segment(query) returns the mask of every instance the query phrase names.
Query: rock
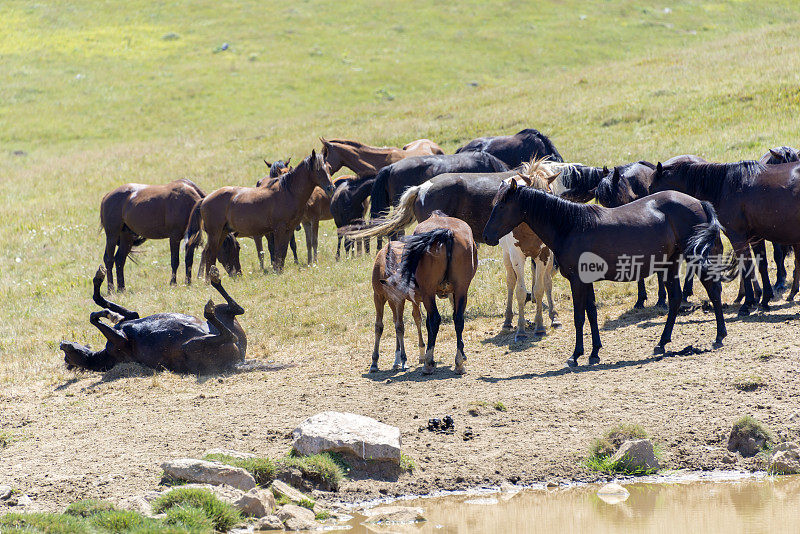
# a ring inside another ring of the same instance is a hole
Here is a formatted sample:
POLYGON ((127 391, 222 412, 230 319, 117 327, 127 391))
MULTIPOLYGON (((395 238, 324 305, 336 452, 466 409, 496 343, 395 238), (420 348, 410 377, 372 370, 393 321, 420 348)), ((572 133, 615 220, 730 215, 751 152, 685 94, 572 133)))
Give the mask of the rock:
POLYGON ((272 514, 261 518, 254 524, 254 531, 284 530, 284 525, 280 518, 276 515, 272 514))
POLYGON ((12 489, 10 486, 0 485, 0 500, 4 500, 8 499, 11 495, 12 493, 12 489))
POLYGON ((423 514, 424 510, 419 507, 391 506, 379 506, 363 512, 367 519, 366 523, 412 523, 420 521, 427 521, 423 514))
POLYGON ((304 500, 312 500, 309 496, 290 486, 284 482, 279 480, 275 480, 270 487, 273 493, 277 494, 279 496, 283 496, 292 502, 298 503, 304 500))
POLYGON ((263 517, 272 512, 275 507, 275 499, 273 493, 270 491, 258 488, 253 488, 246 493, 232 504, 245 515, 252 517, 263 517))
POLYGON ((760 426, 757 422, 751 419, 749 422, 744 420, 749 418, 743 418, 743 420, 735 424, 732 429, 728 440, 727 449, 732 452, 738 452, 745 457, 752 457, 762 450, 767 446, 768 438, 767 433, 760 426))
POLYGON ((388 461, 399 465, 401 440, 399 428, 388 425, 371 418, 354 414, 329 411, 320 413, 307 419, 293 431, 293 447, 302 454, 310 455, 328 451, 347 454, 363 460, 388 461))
POLYGON ((646 439, 626 440, 612 457, 610 462, 617 463, 626 469, 632 471, 639 470, 652 471, 660 469, 660 465, 654 453, 652 442, 646 439))
POLYGON ((29 506, 33 504, 31 498, 24 494, 13 494, 5 501, 8 506, 17 506, 24 507, 29 506))
POLYGON ((149 517, 153 515, 151 502, 147 500, 144 496, 135 496, 123 499, 119 503, 119 508, 130 511, 136 512, 149 517))
POLYGON ((785 442, 776 446, 770 459, 770 471, 782 474, 800 474, 800 447, 797 443, 791 442, 785 442))
POLYGON ((250 459, 255 458, 258 456, 252 453, 251 453, 232 450, 228 449, 215 448, 207 450, 204 454, 204 456, 212 455, 223 455, 232 457, 238 459, 250 459))
POLYGON ((162 468, 167 475, 174 478, 192 483, 219 485, 227 485, 245 491, 256 487, 256 482, 252 475, 243 469, 216 462, 192 459, 179 459, 162 463, 162 468))
POLYGON ((306 508, 292 504, 286 504, 276 514, 278 519, 282 521, 286 530, 294 531, 301 530, 311 530, 317 527, 314 512, 306 508))
POLYGON ((626 500, 630 493, 621 485, 614 483, 610 483, 605 485, 599 490, 597 494, 600 499, 609 504, 617 504, 626 500))

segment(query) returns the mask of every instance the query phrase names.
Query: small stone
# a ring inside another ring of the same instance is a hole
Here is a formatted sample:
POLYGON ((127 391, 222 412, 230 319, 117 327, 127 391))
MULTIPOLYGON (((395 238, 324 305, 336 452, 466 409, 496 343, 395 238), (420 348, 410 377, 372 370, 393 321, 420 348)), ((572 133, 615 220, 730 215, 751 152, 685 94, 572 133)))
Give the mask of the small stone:
POLYGON ((357 414, 328 411, 317 414, 307 419, 293 431, 293 447, 303 455, 311 455, 328 451, 348 454, 363 460, 388 461, 399 464, 401 440, 399 428, 382 423, 374 419, 357 414))
POLYGON ((257 486, 255 480, 251 474, 243 469, 216 462, 192 459, 180 459, 162 463, 162 468, 167 475, 177 479, 193 483, 220 485, 227 485, 243 491, 247 491, 257 486))
POLYGON ((797 443, 791 442, 785 442, 776 446, 773 451, 770 461, 770 471, 783 474, 800 474, 800 447, 797 443))
POLYGON ((4 500, 8 499, 11 495, 13 490, 10 486, 0 485, 0 500, 4 500))
POLYGON ((379 506, 365 511, 364 514, 367 518, 366 523, 412 523, 420 521, 427 521, 423 514, 424 510, 419 507, 391 506, 379 506))
POLYGON ((119 504, 120 509, 136 512, 148 517, 153 515, 152 506, 150 502, 143 496, 133 496, 122 500, 119 504))
POLYGON ((659 462, 655 456, 652 441, 645 439, 628 440, 623 443, 611 459, 611 463, 617 463, 628 470, 637 470, 654 471, 660 469, 659 462))
POLYGON ((275 507, 275 498, 272 492, 263 489, 253 488, 243 495, 232 504, 245 515, 252 517, 263 517, 272 512, 275 507))
POLYGON ((552 480, 548 480, 545 484, 545 487, 549 489, 557 488, 559 486, 556 482, 552 480))
POLYGON ((317 525, 315 520, 315 516, 314 512, 306 508, 292 504, 288 504, 280 508, 276 515, 283 522, 286 529, 291 531, 304 530, 310 530, 315 529, 317 525))
POLYGON ((23 494, 13 495, 6 500, 6 503, 10 506, 17 506, 24 507, 29 506, 33 503, 31 499, 27 495, 23 494))
POLYGON ((620 503, 626 500, 630 493, 622 486, 615 483, 610 483, 603 486, 597 493, 598 497, 605 502, 612 505, 620 503))
POLYGON ((303 493, 280 480, 274 480, 270 488, 273 493, 286 498, 295 503, 298 503, 304 500, 314 500, 303 493))
POLYGON ((254 531, 261 531, 278 530, 283 531, 284 527, 283 523, 280 518, 276 515, 272 514, 261 518, 254 524, 254 531))

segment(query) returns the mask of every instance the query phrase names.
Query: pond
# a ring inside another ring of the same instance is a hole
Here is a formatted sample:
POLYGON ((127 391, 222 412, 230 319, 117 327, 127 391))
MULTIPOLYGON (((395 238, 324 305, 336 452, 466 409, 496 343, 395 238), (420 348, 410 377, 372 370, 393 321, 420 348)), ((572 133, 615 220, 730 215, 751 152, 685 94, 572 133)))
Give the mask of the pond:
POLYGON ((473 532, 484 533, 547 532, 555 533, 584 532, 596 533, 713 533, 728 534, 741 532, 800 533, 800 475, 779 477, 749 476, 733 473, 716 473, 651 478, 646 482, 623 483, 630 496, 614 505, 598 497, 599 485, 581 485, 552 489, 527 489, 517 492, 485 492, 398 501, 395 505, 423 507, 427 521, 410 525, 365 525, 363 516, 355 514, 347 533, 381 532, 418 533, 436 532, 440 534, 473 532))

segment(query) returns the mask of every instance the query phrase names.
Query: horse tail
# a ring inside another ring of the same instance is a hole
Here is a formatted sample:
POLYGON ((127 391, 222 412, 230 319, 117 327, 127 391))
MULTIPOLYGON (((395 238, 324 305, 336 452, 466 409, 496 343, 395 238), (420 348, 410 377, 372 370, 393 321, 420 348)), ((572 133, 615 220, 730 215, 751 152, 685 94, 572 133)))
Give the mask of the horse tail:
POLYGON ((725 230, 719 221, 715 210, 712 204, 706 201, 700 201, 708 222, 695 225, 693 234, 688 239, 684 254, 689 262, 704 269, 711 270, 723 281, 727 282, 736 279, 738 263, 732 252, 720 262, 711 259, 710 254, 713 250, 722 251, 721 233, 725 230))
POLYGON ((197 246, 202 245, 202 233, 203 225, 200 207, 204 199, 201 199, 196 202, 191 211, 185 234, 187 246, 197 246))
POLYGON ((415 220, 414 205, 419 196, 419 192, 426 185, 409 187, 402 195, 396 208, 388 218, 380 219, 377 224, 360 229, 354 232, 346 232, 347 237, 354 239, 367 238, 371 237, 388 235, 406 227, 415 220))
POLYGON ((371 219, 379 219, 383 213, 389 210, 390 206, 390 202, 387 184, 390 173, 389 167, 383 167, 375 177, 375 181, 372 187, 371 194, 371 198, 370 215, 371 219))
POLYGON ((433 247, 438 244, 445 245, 447 260, 445 273, 449 273, 454 239, 453 230, 440 228, 432 231, 413 235, 403 239, 405 246, 397 275, 399 279, 397 289, 404 294, 408 293, 415 281, 416 271, 422 258, 433 247))
POLYGON ((182 178, 177 181, 183 182, 186 185, 192 189, 199 195, 202 200, 206 195, 202 189, 196 184, 192 181, 186 178, 182 178))

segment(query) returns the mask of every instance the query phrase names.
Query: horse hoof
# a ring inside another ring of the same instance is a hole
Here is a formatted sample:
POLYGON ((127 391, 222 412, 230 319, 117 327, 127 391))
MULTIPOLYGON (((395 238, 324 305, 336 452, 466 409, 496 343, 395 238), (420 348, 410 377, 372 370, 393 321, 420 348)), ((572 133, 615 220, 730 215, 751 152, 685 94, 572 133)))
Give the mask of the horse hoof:
POLYGON ((369 373, 374 373, 379 371, 379 369, 377 365, 372 365, 369 370, 369 373))
POLYGON ((665 350, 664 346, 660 345, 654 348, 653 354, 656 355, 661 355, 665 354, 665 350))
POLYGON ((717 340, 712 344, 712 348, 714 349, 718 349, 723 347, 723 343, 722 340, 717 340))
POLYGON ((771 309, 770 305, 768 304, 760 304, 759 307, 760 310, 766 312, 770 311, 771 309))
POLYGON ((588 361, 589 365, 595 365, 600 363, 600 359, 599 356, 590 356, 589 360, 588 361))
POLYGON ((512 324, 508 323, 510 324, 503 324, 501 328, 501 333, 508 333, 513 330, 513 328, 512 324))
POLYGON ((435 365, 430 365, 427 363, 423 366, 422 373, 422 374, 427 375, 429 375, 433 373, 435 369, 435 365))
POLYGON ((741 306, 737 314, 739 318, 740 317, 745 317, 750 315, 751 311, 749 307, 750 306, 744 305, 742 306, 741 306))
POLYGON ((573 368, 578 366, 577 359, 578 358, 569 358, 566 362, 567 366, 573 368))
POLYGON ((636 309, 643 309, 644 307, 644 303, 641 301, 637 301, 634 306, 633 308, 636 309))
POLYGON ((523 332, 518 332, 515 334, 514 341, 515 342, 523 341, 527 339, 528 337, 527 333, 523 332))
POLYGON ((534 335, 539 336, 544 336, 546 333, 546 329, 543 325, 539 325, 534 331, 534 335))
POLYGON ((551 322, 551 324, 552 328, 557 329, 555 328, 559 328, 563 325, 562 324, 559 320, 556 319, 551 322))
POLYGON ((463 375, 466 374, 466 370, 464 366, 463 365, 461 366, 457 366, 454 368, 454 372, 459 375, 463 375))
POLYGON ((667 310, 668 308, 668 306, 666 302, 661 300, 656 303, 655 307, 661 309, 667 310))

